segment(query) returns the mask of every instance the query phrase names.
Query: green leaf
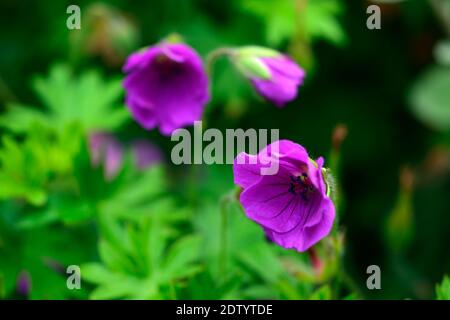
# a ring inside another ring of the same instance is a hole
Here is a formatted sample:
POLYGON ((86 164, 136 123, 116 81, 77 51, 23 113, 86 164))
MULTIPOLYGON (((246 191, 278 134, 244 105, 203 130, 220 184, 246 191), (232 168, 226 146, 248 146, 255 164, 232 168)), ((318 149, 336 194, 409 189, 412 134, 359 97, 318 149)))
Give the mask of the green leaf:
POLYGON ((42 112, 33 108, 34 107, 17 104, 11 104, 6 112, 0 116, 0 126, 5 128, 15 133, 25 133, 29 128, 31 124, 37 124, 42 125, 51 126, 51 120, 42 112))
POLYGON ((438 284, 436 287, 436 295, 438 300, 450 300, 450 278, 447 276, 445 276, 441 284, 438 284))
POLYGON ((130 258, 123 252, 119 251, 113 246, 108 242, 104 240, 100 240, 99 245, 99 253, 102 260, 108 268, 114 271, 127 272, 132 274, 135 272, 135 268, 130 258))
POLYGON ((81 274, 82 278, 87 281, 96 284, 105 284, 119 280, 121 280, 120 275, 112 272, 103 265, 98 263, 88 263, 80 266, 81 274))
POLYGON ((78 223, 83 222, 95 216, 95 211, 88 202, 78 199, 71 199, 61 198, 58 204, 57 203, 57 208, 59 213, 59 217, 64 223, 69 224, 74 224, 78 223))
POLYGON ((7 112, 0 116, 0 125, 16 132, 24 132, 34 124, 39 123, 47 127, 63 130, 68 124, 79 123, 84 130, 110 130, 118 128, 130 118, 128 110, 118 102, 123 93, 121 79, 115 78, 104 81, 97 70, 91 70, 74 77, 70 68, 66 65, 59 64, 52 67, 47 77, 40 76, 35 78, 32 85, 34 90, 44 104, 44 109, 38 110, 28 106, 16 105, 11 105, 7 112))
POLYGON ((36 124, 29 129, 25 137, 14 138, 8 135, 2 136, 2 143, 0 151, 0 182, 2 186, 0 189, 0 199, 17 198, 26 200, 32 204, 40 207, 46 203, 48 194, 53 190, 54 183, 56 184, 65 181, 65 183, 56 187, 61 191, 73 190, 73 183, 67 179, 72 174, 74 155, 79 151, 81 136, 77 126, 69 126, 57 134, 52 128, 47 128, 36 124))
POLYGON ((172 233, 168 232, 170 228, 166 221, 161 221, 158 216, 148 217, 142 217, 138 220, 127 220, 120 223, 121 218, 108 216, 102 218, 102 237, 99 243, 99 248, 101 263, 87 264, 87 274, 84 279, 99 286, 92 293, 91 298, 96 299, 112 298, 155 299, 167 298, 171 295, 166 289, 182 279, 189 278, 199 271, 199 267, 195 264, 199 251, 199 238, 189 236, 181 238, 171 245, 172 233))
POLYGON ((98 217, 98 221, 99 227, 102 237, 100 242, 105 242, 107 243, 118 252, 118 255, 124 256, 131 252, 131 245, 129 242, 124 229, 116 220, 113 216, 106 213, 101 213, 98 217))
POLYGON ((290 38, 294 35, 296 27, 296 13, 295 2, 290 0, 268 0, 264 1, 256 0, 245 0, 242 6, 245 10, 261 17, 265 25, 266 40, 270 45, 277 46, 281 44, 285 40, 290 38))
POLYGON ((197 236, 187 236, 178 241, 172 245, 165 259, 164 265, 162 269, 165 276, 170 279, 176 279, 180 277, 184 277, 190 275, 196 271, 197 271, 197 268, 191 268, 193 267, 192 263, 197 259, 199 253, 200 245, 200 238, 197 236))
POLYGON ((117 280, 107 283, 103 284, 99 286, 91 293, 90 298, 94 300, 119 299, 117 298, 130 298, 136 290, 142 283, 137 279, 128 277, 127 278, 115 279, 117 280))
POLYGON ((50 210, 44 210, 39 212, 26 214, 23 218, 21 218, 17 224, 17 227, 23 229, 27 229, 41 227, 52 223, 58 220, 58 215, 57 211, 49 209, 50 210))
POLYGON ((450 130, 450 67, 438 66, 434 66, 421 75, 412 88, 409 96, 409 100, 414 114, 418 118, 431 127, 439 130, 446 131, 450 130))
POLYGON ((338 20, 338 16, 342 13, 342 2, 335 0, 318 0, 314 1, 309 1, 306 10, 305 8, 306 27, 308 35, 311 39, 322 39, 327 40, 337 45, 344 45, 347 41, 346 33, 338 20))
POLYGON ((310 297, 310 300, 328 300, 332 299, 332 294, 331 289, 328 285, 324 285, 315 291, 313 293, 310 297))
POLYGON ((342 45, 346 43, 347 39, 346 34, 337 18, 342 14, 343 5, 340 0, 324 0, 306 1, 297 5, 296 1, 288 0, 245 0, 242 5, 243 9, 261 18, 265 28, 266 39, 269 44, 273 46, 280 46, 284 41, 292 39, 297 36, 302 35, 306 32, 306 39, 309 41, 319 39, 323 39, 331 42, 337 45, 342 45))

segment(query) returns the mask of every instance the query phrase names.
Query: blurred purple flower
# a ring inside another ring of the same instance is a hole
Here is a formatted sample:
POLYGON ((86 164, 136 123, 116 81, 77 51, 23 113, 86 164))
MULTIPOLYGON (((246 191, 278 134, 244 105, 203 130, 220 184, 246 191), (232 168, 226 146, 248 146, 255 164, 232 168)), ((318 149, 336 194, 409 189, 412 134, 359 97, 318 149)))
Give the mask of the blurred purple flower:
POLYGON ((240 200, 247 216, 262 226, 268 238, 277 244, 285 248, 293 248, 301 252, 305 251, 326 236, 331 230, 335 216, 335 209, 333 203, 327 194, 327 186, 324 180, 322 169, 324 161, 322 157, 314 161, 310 159, 307 152, 302 146, 287 140, 280 140, 269 145, 257 155, 239 154, 234 163, 234 177, 235 183, 244 189, 240 196, 240 200), (275 175, 261 175, 260 170, 268 160, 278 161, 279 169, 275 175), (275 143, 278 143, 278 152, 272 152, 275 143))
POLYGON ((113 135, 107 133, 101 132, 90 134, 89 139, 89 146, 91 161, 93 167, 97 167, 102 164, 104 165, 105 175, 106 179, 109 180, 113 179, 116 176, 122 165, 123 159, 123 148, 122 146, 113 135))
POLYGON ((146 129, 152 129, 158 126, 161 133, 169 136, 175 129, 190 125, 201 119, 204 108, 209 99, 208 84, 208 79, 203 67, 201 58, 192 48, 184 44, 175 44, 163 42, 130 55, 122 70, 127 74, 124 83, 124 87, 126 91, 126 104, 137 122, 146 129))
POLYGON ((163 155, 157 146, 145 140, 141 139, 142 140, 137 140, 133 142, 132 147, 132 151, 134 158, 136 167, 142 170, 147 168, 153 165, 159 163, 163 163, 164 159, 163 155))
POLYGON ((297 95, 298 88, 303 82, 305 75, 304 70, 297 65, 292 59, 285 55, 280 55, 275 57, 262 57, 260 59, 269 70, 270 74, 270 79, 265 79, 254 77, 250 79, 257 92, 270 101, 271 101, 279 107, 292 100, 294 100, 297 95))
POLYGON ((28 297, 30 295, 31 289, 31 277, 28 271, 24 270, 25 271, 21 271, 17 279, 16 286, 16 292, 20 295, 24 297, 28 297))

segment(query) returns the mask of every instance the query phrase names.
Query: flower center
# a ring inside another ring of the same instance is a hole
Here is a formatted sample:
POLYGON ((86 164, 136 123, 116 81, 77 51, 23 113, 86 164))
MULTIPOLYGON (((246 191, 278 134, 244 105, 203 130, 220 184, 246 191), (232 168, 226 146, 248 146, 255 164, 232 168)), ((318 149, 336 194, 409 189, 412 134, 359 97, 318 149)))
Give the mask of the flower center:
POLYGON ((308 201, 313 193, 314 189, 313 185, 310 179, 306 173, 302 173, 301 175, 295 176, 291 175, 290 177, 291 181, 288 191, 295 196, 299 195, 304 201, 308 201))
POLYGON ((162 54, 158 56, 157 56, 155 60, 159 72, 160 78, 170 78, 177 74, 179 74, 182 69, 181 68, 181 64, 174 61, 162 54))

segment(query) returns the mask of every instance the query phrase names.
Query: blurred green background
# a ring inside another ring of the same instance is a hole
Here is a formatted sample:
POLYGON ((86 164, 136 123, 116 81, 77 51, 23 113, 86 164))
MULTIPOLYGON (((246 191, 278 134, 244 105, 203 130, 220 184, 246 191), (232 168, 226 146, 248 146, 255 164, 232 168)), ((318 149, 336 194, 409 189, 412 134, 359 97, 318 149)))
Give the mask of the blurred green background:
POLYGON ((218 1, 197 0, 76 2, 81 9, 81 30, 66 29, 66 8, 73 3, 64 1, 22 1, 2 0, 0 7, 0 297, 45 299, 90 298, 189 299, 206 298, 359 299, 450 298, 450 283, 442 280, 450 271, 450 0, 413 0, 381 4, 381 30, 369 30, 366 26, 368 1, 316 0, 240 0, 218 1), (132 121, 123 104, 121 65, 128 54, 176 33, 203 56, 222 46, 261 45, 289 53, 307 71, 306 84, 300 88, 298 98, 281 110, 258 98, 249 85, 223 58, 214 67, 213 98, 208 107, 208 126, 218 128, 279 128, 281 137, 303 144, 314 157, 325 155, 326 164, 333 166, 338 182, 339 224, 333 234, 317 246, 326 271, 317 275, 311 268, 307 255, 285 250, 266 242, 260 228, 246 219, 237 202, 228 196, 233 188, 233 177, 230 165, 179 167, 170 164, 156 165, 143 172, 135 169, 128 150, 122 170, 112 181, 105 179, 101 168, 91 167, 87 143, 89 133, 107 130, 128 147, 135 138, 143 138, 158 146, 169 160, 173 143, 155 130, 148 133, 132 121), (82 290, 67 290, 65 266, 81 265, 82 290), (382 290, 368 290, 366 268, 371 264, 380 265, 382 290), (333 131, 338 126, 349 134, 340 148, 333 146, 333 131), (25 295, 17 293, 18 278, 32 285, 25 295))

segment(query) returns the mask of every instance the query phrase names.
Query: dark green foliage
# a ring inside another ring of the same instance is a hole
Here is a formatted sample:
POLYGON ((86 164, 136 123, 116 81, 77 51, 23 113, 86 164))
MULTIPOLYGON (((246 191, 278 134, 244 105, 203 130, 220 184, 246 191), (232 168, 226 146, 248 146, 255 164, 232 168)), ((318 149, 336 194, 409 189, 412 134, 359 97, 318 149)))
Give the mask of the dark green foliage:
POLYGON ((202 0, 132 1, 112 0, 94 4, 80 0, 83 29, 70 31, 66 27, 66 2, 22 2, 9 0, 0 4, 0 209, 0 298, 17 298, 16 281, 21 271, 28 271, 32 281, 30 299, 334 299, 393 298, 450 299, 450 265, 450 203, 448 199, 450 188, 450 71, 446 21, 423 0, 382 5, 382 30, 369 31, 365 26, 367 1, 319 0, 245 0, 211 1, 202 0), (213 98, 206 111, 208 128, 280 128, 280 136, 301 143, 316 156, 325 155, 326 165, 333 168, 337 186, 338 223, 329 236, 314 247, 325 268, 320 273, 312 267, 308 254, 285 250, 267 241, 261 228, 245 217, 238 203, 230 165, 175 167, 169 162, 141 171, 136 168, 128 146, 138 137, 157 143, 169 159, 173 143, 155 130, 149 133, 133 122, 124 104, 121 67, 126 54, 176 33, 203 56, 222 46, 259 45, 287 52, 308 71, 297 100, 280 110, 257 97, 248 83, 223 59, 217 60, 211 81, 213 98), (88 146, 89 134, 98 131, 112 132, 126 147, 123 166, 112 180, 105 178, 103 167, 93 168, 88 146), (382 270, 382 290, 368 290, 366 268, 375 263, 382 270), (81 266, 82 290, 67 290, 66 266, 81 266), (349 137, 337 148, 331 137, 334 127, 345 123, 349 137), (104 31, 91 21, 98 13, 109 28, 104 31), (407 166, 410 177, 400 174, 407 166), (21 12, 11 21, 12 12, 21 12))

